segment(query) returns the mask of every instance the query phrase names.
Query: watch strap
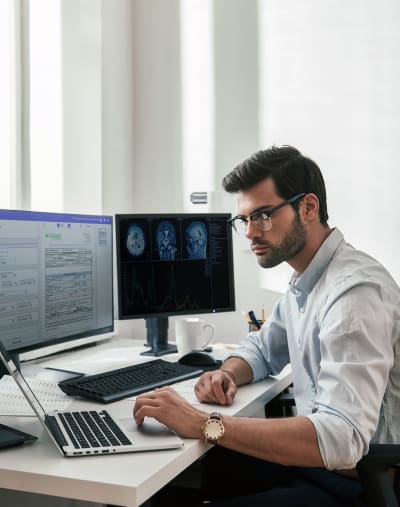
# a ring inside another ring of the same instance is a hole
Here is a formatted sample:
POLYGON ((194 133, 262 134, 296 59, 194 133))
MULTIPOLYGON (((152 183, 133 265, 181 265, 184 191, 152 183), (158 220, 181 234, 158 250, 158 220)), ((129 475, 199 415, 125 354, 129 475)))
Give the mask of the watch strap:
POLYGON ((218 419, 218 420, 222 421, 222 414, 218 412, 211 412, 209 416, 209 419, 218 419))

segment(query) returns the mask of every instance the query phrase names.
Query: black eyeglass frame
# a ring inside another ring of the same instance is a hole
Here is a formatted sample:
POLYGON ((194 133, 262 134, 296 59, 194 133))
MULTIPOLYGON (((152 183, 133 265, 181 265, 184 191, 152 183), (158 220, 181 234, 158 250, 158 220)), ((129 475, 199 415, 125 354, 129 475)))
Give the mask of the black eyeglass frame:
MULTIPOLYGON (((227 221, 233 228, 236 232, 240 234, 240 232, 235 225, 235 221, 241 220, 245 226, 245 229, 247 229, 249 221, 253 222, 254 221, 253 217, 257 216, 264 215, 270 219, 274 213, 286 205, 291 204, 299 199, 303 198, 307 193, 303 192, 292 197, 272 208, 267 210, 258 210, 252 213, 247 217, 243 215, 237 215, 227 221)), ((272 223, 269 229, 260 229, 255 221, 255 226, 260 230, 265 232, 271 228, 272 227, 272 223)))

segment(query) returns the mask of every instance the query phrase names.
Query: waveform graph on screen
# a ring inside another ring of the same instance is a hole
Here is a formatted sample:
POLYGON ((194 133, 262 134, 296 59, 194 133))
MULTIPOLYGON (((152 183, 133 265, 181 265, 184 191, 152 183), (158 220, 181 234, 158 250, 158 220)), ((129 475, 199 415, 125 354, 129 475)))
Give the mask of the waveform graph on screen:
POLYGON ((212 304, 211 285, 209 277, 203 275, 207 269, 205 261, 180 260, 173 262, 154 262, 150 263, 130 262, 125 262, 122 271, 122 300, 123 310, 128 314, 145 315, 163 313, 196 313, 212 304))

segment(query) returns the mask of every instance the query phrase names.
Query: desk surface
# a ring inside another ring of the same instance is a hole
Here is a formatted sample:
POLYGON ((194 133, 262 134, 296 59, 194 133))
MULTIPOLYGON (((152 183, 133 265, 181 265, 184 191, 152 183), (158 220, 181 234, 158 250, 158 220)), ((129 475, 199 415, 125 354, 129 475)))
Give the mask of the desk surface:
MULTIPOLYGON (((208 445, 199 440, 186 439, 183 449, 143 452, 119 455, 75 458, 64 458, 50 441, 40 424, 34 417, 1 417, 0 421, 38 436, 39 440, 34 444, 24 447, 0 451, 0 487, 20 491, 30 492, 128 507, 135 507, 140 505, 175 477, 209 449, 208 445)), ((289 370, 284 372, 276 379, 270 378, 255 384, 240 387, 234 403, 231 407, 217 407, 223 414, 252 416, 259 413, 265 404, 291 383, 291 375, 289 370)), ((131 416, 134 403, 130 400, 123 400, 106 406, 108 410, 120 417, 131 416)), ((74 400, 70 407, 79 409, 92 407, 96 408, 105 406, 83 400, 74 400)), ((216 405, 203 404, 202 408, 212 411, 216 405)), ((127 342, 123 341, 123 346, 127 347, 127 342)), ((113 340, 113 348, 117 344, 113 340)), ((129 343, 134 346, 134 342, 129 343)))

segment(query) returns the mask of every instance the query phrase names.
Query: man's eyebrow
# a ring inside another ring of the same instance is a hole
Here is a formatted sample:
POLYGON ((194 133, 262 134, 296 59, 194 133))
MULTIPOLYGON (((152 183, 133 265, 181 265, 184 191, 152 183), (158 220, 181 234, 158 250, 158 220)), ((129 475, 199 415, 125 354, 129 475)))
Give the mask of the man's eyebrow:
POLYGON ((260 208, 255 208, 252 212, 247 215, 243 215, 242 213, 238 213, 235 218, 246 218, 255 213, 259 213, 262 211, 267 211, 274 207, 276 207, 270 204, 266 204, 263 206, 258 207, 260 208))
POLYGON ((272 208, 276 206, 274 205, 263 205, 253 210, 250 214, 251 215, 255 213, 263 211, 267 211, 272 208))
POLYGON ((249 215, 245 215, 241 214, 236 215, 236 217, 241 218, 246 218, 249 216, 262 211, 267 211, 275 207, 275 205, 264 205, 254 209, 249 215))

